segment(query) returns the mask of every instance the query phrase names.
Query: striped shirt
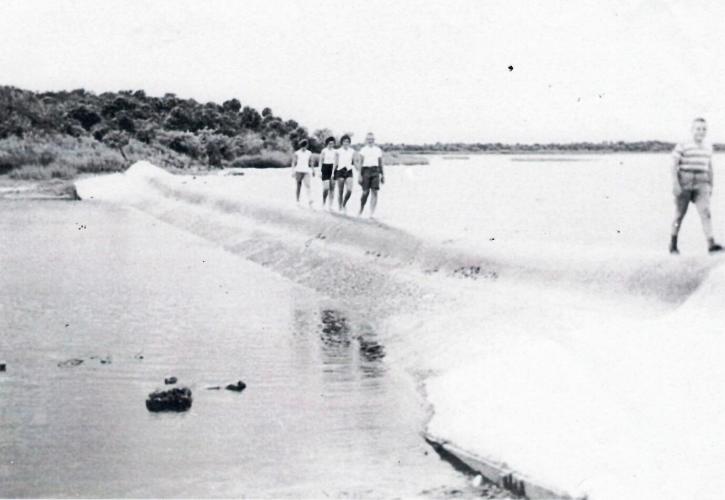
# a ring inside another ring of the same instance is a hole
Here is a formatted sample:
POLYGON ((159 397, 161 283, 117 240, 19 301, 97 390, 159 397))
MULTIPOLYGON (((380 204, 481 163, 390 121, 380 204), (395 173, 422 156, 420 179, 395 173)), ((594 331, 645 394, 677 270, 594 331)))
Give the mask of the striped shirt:
POLYGON ((708 172, 710 168, 711 159, 713 151, 712 145, 704 143, 698 146, 695 142, 679 143, 673 151, 673 157, 678 163, 680 171, 701 172, 708 172))

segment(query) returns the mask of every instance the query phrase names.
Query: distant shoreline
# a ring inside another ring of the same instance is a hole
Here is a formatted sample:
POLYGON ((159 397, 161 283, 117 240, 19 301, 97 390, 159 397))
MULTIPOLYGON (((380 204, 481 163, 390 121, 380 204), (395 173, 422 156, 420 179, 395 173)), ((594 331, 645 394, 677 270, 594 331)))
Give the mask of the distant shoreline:
MULTIPOLYGON (((612 142, 533 143, 525 144, 482 143, 449 143, 421 144, 389 143, 380 145, 387 152, 416 155, 428 155, 432 154, 453 156, 479 154, 526 155, 569 155, 592 154, 645 153, 670 153, 674 148, 676 144, 672 142, 651 140, 652 141, 612 142)), ((714 152, 725 152, 725 144, 719 143, 713 143, 714 152)))
MULTIPOLYGON (((660 150, 623 151, 581 150, 574 151, 566 150, 536 150, 514 151, 509 150, 465 151, 428 151, 406 150, 388 150, 401 155, 426 155, 447 156, 453 159, 462 159, 467 156, 488 155, 502 155, 513 156, 517 155, 526 156, 533 156, 537 155, 544 156, 558 156, 595 155, 624 154, 637 154, 642 153, 651 154, 655 153, 660 154, 668 154, 672 151, 660 150)), ((716 153, 725 152, 725 149, 720 150, 716 149, 716 153)))

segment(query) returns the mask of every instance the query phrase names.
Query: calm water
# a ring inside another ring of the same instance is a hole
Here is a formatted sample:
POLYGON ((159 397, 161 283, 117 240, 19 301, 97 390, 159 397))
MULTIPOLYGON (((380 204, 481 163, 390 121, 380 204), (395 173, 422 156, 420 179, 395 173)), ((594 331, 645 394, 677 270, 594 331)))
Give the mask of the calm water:
POLYGON ((374 326, 347 313, 343 307, 188 234, 132 210, 71 202, 2 202, 0 224, 0 357, 9 367, 0 377, 0 493, 4 496, 188 496, 397 497, 469 494, 465 478, 440 461, 420 437, 426 413, 410 380, 387 364, 374 326), (144 406, 145 397, 171 374, 194 392, 193 408, 185 414, 150 414, 144 406), (249 385, 243 394, 205 389, 240 379, 249 385), (72 357, 84 360, 79 366, 58 366, 72 357))

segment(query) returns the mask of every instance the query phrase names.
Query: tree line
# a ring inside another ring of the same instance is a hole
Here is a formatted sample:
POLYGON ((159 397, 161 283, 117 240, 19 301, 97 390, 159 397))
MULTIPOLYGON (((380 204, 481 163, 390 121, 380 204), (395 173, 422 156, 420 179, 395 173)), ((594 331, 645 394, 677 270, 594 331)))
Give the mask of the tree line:
POLYGON ((162 97, 149 96, 142 90, 126 90, 96 94, 83 89, 51 92, 35 92, 8 86, 0 86, 0 140, 12 137, 23 138, 45 134, 93 139, 117 150, 125 157, 124 148, 133 140, 147 144, 170 149, 199 163, 215 167, 233 162, 237 158, 259 155, 267 151, 291 152, 298 142, 306 138, 313 150, 321 150, 325 128, 312 134, 295 120, 279 117, 267 106, 260 111, 233 98, 219 104, 214 102, 200 103, 193 99, 185 99, 169 92, 162 97))
MULTIPOLYGON (((311 133, 296 121, 278 116, 267 106, 260 111, 233 98, 218 103, 202 102, 168 93, 161 97, 149 96, 142 90, 125 90, 98 94, 82 89, 69 91, 35 92, 8 86, 0 86, 0 156, 5 153, 6 170, 19 167, 26 163, 47 164, 40 156, 48 150, 58 151, 60 148, 44 148, 42 136, 53 137, 57 144, 75 138, 82 142, 82 150, 97 143, 120 153, 119 160, 114 167, 111 160, 105 168, 121 168, 130 142, 137 156, 145 151, 166 151, 175 158, 185 158, 183 164, 206 165, 212 167, 235 166, 288 166, 290 154, 304 138, 312 151, 319 153, 327 136, 333 135, 329 129, 318 129, 311 133), (19 155, 19 142, 36 146, 37 154, 19 155), (13 155, 3 150, 3 144, 13 148, 13 155)), ((674 143, 652 140, 631 142, 620 141, 559 143, 507 144, 499 142, 406 144, 384 144, 384 149, 393 153, 580 153, 655 152, 672 151, 674 143)), ((715 144, 716 151, 725 151, 725 144, 715 144)), ((80 170, 91 171, 89 165, 81 165, 80 170)), ((61 152, 55 156, 63 159, 61 152)))
MULTIPOLYGON (((556 143, 507 144, 498 142, 492 143, 448 143, 410 144, 400 143, 383 145, 387 151, 393 151, 423 154, 428 153, 432 154, 441 153, 497 153, 508 154, 543 153, 614 153, 637 152, 670 152, 675 147, 675 143, 656 140, 646 141, 615 141, 556 143)), ((725 144, 713 144, 715 151, 725 151, 725 144)))

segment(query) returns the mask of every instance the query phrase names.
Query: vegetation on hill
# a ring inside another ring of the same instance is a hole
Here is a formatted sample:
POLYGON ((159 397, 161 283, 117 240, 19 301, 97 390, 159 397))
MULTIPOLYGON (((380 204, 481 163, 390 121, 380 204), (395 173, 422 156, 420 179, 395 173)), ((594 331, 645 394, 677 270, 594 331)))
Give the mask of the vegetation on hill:
POLYGON ((119 171, 137 159, 148 159, 168 168, 243 166, 288 166, 290 153, 299 140, 308 139, 313 150, 319 150, 323 130, 311 135, 296 120, 285 120, 275 115, 269 107, 260 112, 234 98, 219 104, 211 102, 203 103, 169 94, 159 97, 147 96, 143 90, 108 92, 97 95, 82 89, 56 92, 35 92, 0 85, 0 173, 9 173, 18 178, 72 177, 77 173, 119 171))

